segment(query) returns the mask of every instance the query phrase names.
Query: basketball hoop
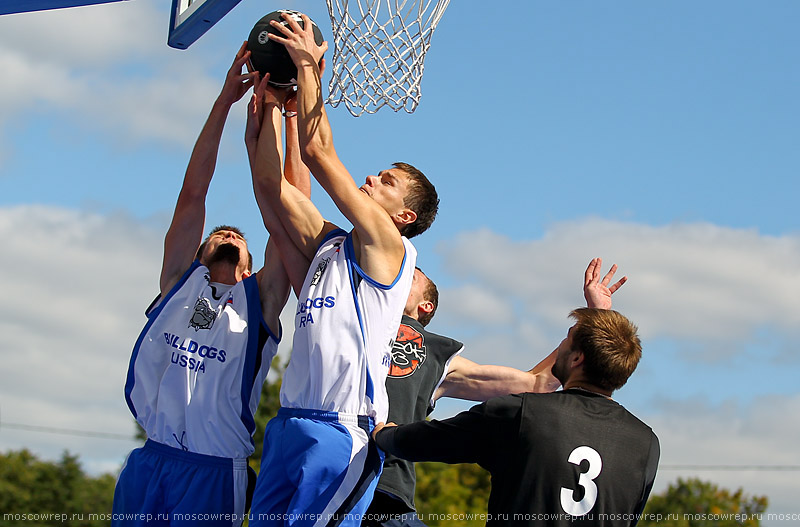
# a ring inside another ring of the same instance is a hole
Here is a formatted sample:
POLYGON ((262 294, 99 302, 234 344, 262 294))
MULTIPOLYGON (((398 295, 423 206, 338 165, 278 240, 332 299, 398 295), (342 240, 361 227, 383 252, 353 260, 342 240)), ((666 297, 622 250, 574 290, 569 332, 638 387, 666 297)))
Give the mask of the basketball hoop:
POLYGON ((401 109, 413 114, 421 98, 420 83, 423 75, 425 55, 429 48, 432 35, 450 0, 326 0, 331 21, 334 45, 328 103, 334 107, 343 102, 351 114, 356 117, 365 113, 374 113, 384 106, 390 106, 395 112, 401 109))

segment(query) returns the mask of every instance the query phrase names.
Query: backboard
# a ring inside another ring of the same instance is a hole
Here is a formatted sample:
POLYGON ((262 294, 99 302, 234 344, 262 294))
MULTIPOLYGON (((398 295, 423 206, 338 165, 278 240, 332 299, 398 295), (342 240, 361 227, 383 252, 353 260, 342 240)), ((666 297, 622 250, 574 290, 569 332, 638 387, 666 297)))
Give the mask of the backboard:
POLYGON ((186 49, 238 4, 242 0, 172 0, 168 41, 168 46, 179 49, 186 49))

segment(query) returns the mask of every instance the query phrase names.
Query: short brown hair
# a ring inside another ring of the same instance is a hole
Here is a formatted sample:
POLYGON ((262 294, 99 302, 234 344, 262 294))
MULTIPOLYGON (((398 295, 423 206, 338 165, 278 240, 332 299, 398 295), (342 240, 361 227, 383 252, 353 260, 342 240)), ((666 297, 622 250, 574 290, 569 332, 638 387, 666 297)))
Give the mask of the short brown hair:
POLYGON ((423 293, 423 299, 432 303, 434 307, 430 313, 419 313, 418 320, 423 327, 427 326, 435 314, 438 307, 439 297, 438 289, 434 282, 418 267, 416 269, 425 276, 426 284, 423 293))
POLYGON ((439 200, 438 195, 434 186, 421 171, 407 163, 397 162, 392 165, 406 174, 408 178, 408 190, 404 200, 404 205, 415 212, 417 216, 415 222, 403 226, 400 231, 403 236, 411 238, 424 232, 431 226, 438 212, 439 200))
POLYGON ((572 348, 584 354, 584 372, 589 381, 596 386, 612 391, 618 389, 624 385, 637 366, 642 354, 641 342, 637 333, 638 329, 631 321, 616 311, 594 308, 577 308, 570 313, 570 317, 576 320, 572 335, 572 348))
MULTIPOLYGON (((196 252, 195 259, 200 259, 207 243, 211 236, 217 232, 225 230, 233 232, 239 236, 246 240, 243 231, 234 226, 226 225, 221 225, 214 227, 203 241, 196 252)), ((248 257, 247 270, 252 272, 253 258, 248 248, 248 257)))

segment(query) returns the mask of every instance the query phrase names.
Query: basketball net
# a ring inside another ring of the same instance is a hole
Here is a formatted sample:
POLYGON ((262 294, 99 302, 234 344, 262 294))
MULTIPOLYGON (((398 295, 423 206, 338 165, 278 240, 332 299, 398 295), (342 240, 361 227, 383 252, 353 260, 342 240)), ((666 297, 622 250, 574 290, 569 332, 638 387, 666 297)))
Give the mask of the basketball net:
POLYGON ((421 95, 420 83, 423 75, 425 55, 429 48, 432 35, 450 0, 326 0, 331 21, 334 45, 331 80, 329 84, 329 96, 326 102, 336 108, 342 101, 355 118, 365 113, 374 113, 387 105, 395 111, 402 109, 412 114, 418 105, 421 95))

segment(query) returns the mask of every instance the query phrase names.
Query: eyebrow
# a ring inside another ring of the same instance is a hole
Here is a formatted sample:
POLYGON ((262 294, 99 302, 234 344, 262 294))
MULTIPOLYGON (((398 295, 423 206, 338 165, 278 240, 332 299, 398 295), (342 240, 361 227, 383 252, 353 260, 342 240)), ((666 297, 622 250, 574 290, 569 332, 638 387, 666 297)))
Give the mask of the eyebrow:
POLYGON ((238 233, 234 231, 230 230, 220 230, 213 233, 212 236, 215 235, 224 235, 229 232, 233 234, 237 238, 244 240, 244 237, 238 233))

